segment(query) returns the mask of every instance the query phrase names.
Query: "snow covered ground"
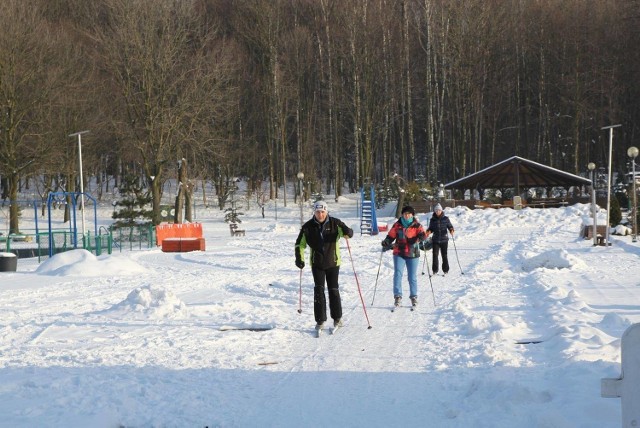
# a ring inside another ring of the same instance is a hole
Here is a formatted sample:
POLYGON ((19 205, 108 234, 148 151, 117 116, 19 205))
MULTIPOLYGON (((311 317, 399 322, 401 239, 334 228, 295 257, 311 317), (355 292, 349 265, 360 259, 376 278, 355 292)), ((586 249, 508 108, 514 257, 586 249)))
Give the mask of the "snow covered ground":
MULTIPOLYGON (((620 400, 600 397, 600 378, 620 375, 620 337, 627 327, 640 320, 640 244, 631 243, 631 237, 612 237, 612 247, 593 247, 590 240, 579 239, 580 227, 589 214, 589 205, 547 209, 446 209, 456 229, 455 246, 450 244, 451 273, 445 278, 419 273, 420 304, 416 313, 404 308, 392 314, 392 257, 379 246, 384 235, 360 236, 355 195, 329 202, 330 212, 357 230, 353 240, 341 242, 343 261, 340 279, 345 325, 335 336, 314 337, 311 270, 299 271, 294 264, 293 247, 299 228, 299 207, 290 203, 288 208, 269 206, 263 220, 257 209, 243 210, 244 237, 231 237, 222 211, 211 208, 197 211, 206 236, 206 252, 164 253, 159 249, 116 252, 97 258, 81 249, 64 253, 38 265, 33 259, 19 259, 17 273, 0 273, 0 426, 9 427, 443 427, 618 427, 621 420, 620 400), (300 284, 302 283, 302 314, 298 313, 300 284)), ((378 212, 382 222, 392 221, 393 205, 378 212)), ((427 214, 418 215, 426 224, 427 214)))

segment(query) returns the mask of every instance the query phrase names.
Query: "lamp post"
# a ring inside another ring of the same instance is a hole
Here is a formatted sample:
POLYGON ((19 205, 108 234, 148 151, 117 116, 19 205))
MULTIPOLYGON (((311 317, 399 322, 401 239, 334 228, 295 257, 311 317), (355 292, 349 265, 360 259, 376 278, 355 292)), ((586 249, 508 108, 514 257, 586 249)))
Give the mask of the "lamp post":
POLYGON ((595 174, 596 164, 592 162, 588 163, 588 168, 591 174, 591 204, 593 221, 592 223, 593 227, 592 231, 593 241, 593 245, 596 246, 597 244, 597 219, 596 202, 595 179, 595 174))
POLYGON ((605 240, 607 246, 611 245, 610 244, 609 240, 610 220, 610 214, 611 208, 610 204, 611 194, 612 165, 612 156, 613 134, 613 129, 623 125, 619 124, 600 128, 603 129, 609 129, 609 147, 608 170, 607 198, 607 214, 605 240))
POLYGON ((633 208, 632 212, 633 218, 633 235, 632 242, 637 242, 637 216, 636 187, 635 164, 635 160, 639 153, 638 147, 632 146, 627 151, 628 156, 632 159, 632 166, 633 198, 633 208))
POLYGON ((81 214, 82 234, 83 246, 84 248, 85 232, 85 214, 84 199, 83 176, 82 154, 81 147, 81 135, 90 132, 89 130, 85 130, 67 135, 70 137, 74 137, 77 136, 78 144, 79 167, 80 185, 81 214))
POLYGON ((300 224, 302 228, 303 222, 303 185, 304 173, 302 172, 298 172, 297 177, 299 181, 299 190, 300 194, 299 198, 300 210, 300 224))

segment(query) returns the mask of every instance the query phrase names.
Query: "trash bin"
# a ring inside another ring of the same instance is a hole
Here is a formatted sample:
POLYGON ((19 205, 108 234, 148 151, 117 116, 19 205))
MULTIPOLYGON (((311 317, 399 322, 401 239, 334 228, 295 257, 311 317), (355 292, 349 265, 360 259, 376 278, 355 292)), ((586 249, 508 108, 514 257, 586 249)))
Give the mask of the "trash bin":
POLYGON ((11 253, 4 252, 0 252, 0 272, 15 272, 17 269, 17 262, 18 258, 15 254, 11 253))

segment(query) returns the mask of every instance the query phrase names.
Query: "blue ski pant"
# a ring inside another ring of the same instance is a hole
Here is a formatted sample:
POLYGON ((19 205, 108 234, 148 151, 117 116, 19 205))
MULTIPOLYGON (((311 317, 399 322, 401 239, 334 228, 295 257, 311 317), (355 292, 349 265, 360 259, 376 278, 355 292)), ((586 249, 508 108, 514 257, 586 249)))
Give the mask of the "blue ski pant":
POLYGON ((410 297, 418 297, 417 270, 419 263, 419 258, 407 258, 397 255, 393 255, 394 267, 394 276, 393 287, 394 297, 403 295, 402 290, 402 281, 403 273, 406 267, 410 289, 410 297))

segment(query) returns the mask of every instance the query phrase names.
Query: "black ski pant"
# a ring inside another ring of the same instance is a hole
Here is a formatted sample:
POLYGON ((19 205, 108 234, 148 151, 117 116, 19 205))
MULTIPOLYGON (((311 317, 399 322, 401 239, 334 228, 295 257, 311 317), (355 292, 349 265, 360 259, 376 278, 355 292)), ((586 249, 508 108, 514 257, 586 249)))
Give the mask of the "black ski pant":
POLYGON ((447 252, 448 246, 448 241, 439 243, 433 242, 432 253, 433 251, 433 258, 432 269, 434 274, 439 271, 438 254, 439 252, 442 256, 442 271, 446 274, 449 270, 449 265, 447 252))
POLYGON ((312 272, 314 280, 314 313, 316 324, 323 324, 327 319, 326 309, 325 284, 325 279, 327 284, 329 299, 330 315, 333 320, 339 320, 342 316, 341 300, 339 290, 338 277, 339 279, 339 266, 331 268, 324 269, 312 267, 312 272))

